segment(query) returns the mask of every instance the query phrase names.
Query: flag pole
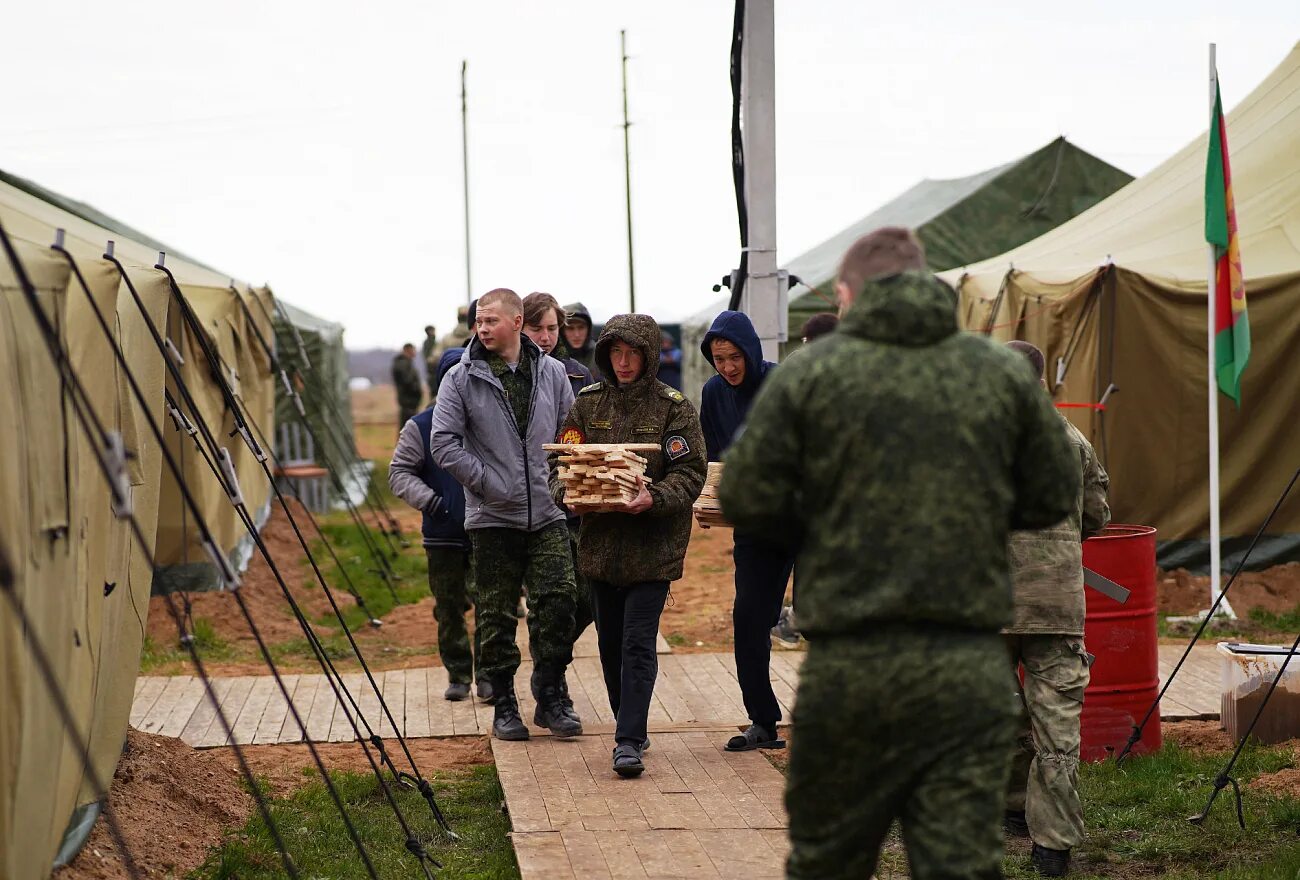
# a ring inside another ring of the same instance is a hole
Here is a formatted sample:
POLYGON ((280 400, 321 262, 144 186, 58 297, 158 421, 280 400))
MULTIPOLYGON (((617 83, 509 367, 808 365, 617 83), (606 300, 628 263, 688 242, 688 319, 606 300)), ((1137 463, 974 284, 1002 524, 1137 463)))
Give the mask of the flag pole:
MULTIPOLYGON (((1221 574, 1221 545, 1218 393, 1215 352, 1216 332, 1216 272, 1218 260, 1214 245, 1207 242, 1208 264, 1207 287, 1207 371, 1209 462, 1210 580, 1210 603, 1212 608, 1222 593, 1221 574)), ((1218 92, 1216 58, 1216 43, 1209 44, 1209 90, 1210 124, 1215 125, 1215 106, 1218 92)), ((1236 616, 1226 598, 1220 606, 1221 612, 1231 620, 1236 616)))

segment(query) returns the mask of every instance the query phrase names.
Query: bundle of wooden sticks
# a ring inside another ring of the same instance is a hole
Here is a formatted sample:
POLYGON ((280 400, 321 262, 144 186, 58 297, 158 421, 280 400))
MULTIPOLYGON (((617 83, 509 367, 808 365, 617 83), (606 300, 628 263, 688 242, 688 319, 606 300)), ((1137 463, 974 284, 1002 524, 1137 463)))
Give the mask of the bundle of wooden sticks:
POLYGON ((575 513, 619 512, 638 495, 638 480, 647 485, 652 481, 644 474, 647 460, 638 453, 658 450, 660 446, 653 444, 557 444, 544 445, 546 451, 559 453, 558 477, 565 486, 564 505, 575 513))
POLYGON ((696 520, 702 528, 719 527, 731 527, 723 516, 717 493, 718 486, 722 478, 723 462, 708 462, 707 467, 706 481, 700 495, 693 505, 693 510, 696 520))

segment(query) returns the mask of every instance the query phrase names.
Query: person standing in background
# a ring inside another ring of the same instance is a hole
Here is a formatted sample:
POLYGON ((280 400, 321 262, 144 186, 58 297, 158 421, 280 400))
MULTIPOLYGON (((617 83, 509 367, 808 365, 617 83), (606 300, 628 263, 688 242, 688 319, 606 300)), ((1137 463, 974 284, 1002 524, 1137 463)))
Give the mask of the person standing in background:
POLYGON ((564 306, 566 317, 563 329, 564 341, 570 357, 576 360, 589 370, 595 380, 599 381, 602 377, 599 369, 594 360, 594 340, 592 336, 593 324, 589 311, 582 302, 576 302, 564 306))
MULTIPOLYGON (((450 681, 443 698, 452 701, 464 700, 468 695, 480 650, 481 631, 476 625, 472 646, 465 620, 474 598, 469 580, 469 540, 464 528, 465 502, 463 489, 453 477, 434 463, 430 450, 430 439, 433 411, 431 406, 415 416, 403 427, 390 464, 388 482, 394 494, 422 513, 422 537, 427 559, 429 586, 435 602, 434 615, 437 625, 439 654, 450 681)), ((433 388, 436 396, 437 381, 459 361, 464 349, 452 348, 442 355, 437 366, 433 388)), ((483 676, 477 680, 478 697, 489 704, 493 699, 491 684, 483 676)))
POLYGON ((682 382, 681 367, 682 353, 672 337, 667 331, 663 331, 659 355, 659 363, 658 380, 679 391, 682 391, 682 382))
POLYGON ((391 376, 395 389, 399 411, 398 424, 399 436, 406 423, 419 411, 423 398, 423 384, 415 365, 416 350, 413 344, 407 343, 393 360, 391 368, 391 376))
MULTIPOLYGON (((734 529, 735 598, 733 606, 734 650, 738 681, 747 713, 752 723, 748 729, 729 740, 725 747, 731 751, 785 748, 777 729, 782 713, 770 681, 771 629, 777 625, 794 562, 794 553, 788 548, 759 538, 738 527, 734 529)), ((702 341, 701 349, 719 373, 707 381, 702 390, 701 420, 709 461, 720 461, 737 435, 762 384, 777 367, 763 360, 760 340, 748 316, 741 311, 721 311, 702 341)))
POLYGON ((429 390, 429 399, 431 403, 436 397, 439 358, 441 351, 434 324, 424 326, 425 337, 421 349, 421 357, 423 362, 429 390))

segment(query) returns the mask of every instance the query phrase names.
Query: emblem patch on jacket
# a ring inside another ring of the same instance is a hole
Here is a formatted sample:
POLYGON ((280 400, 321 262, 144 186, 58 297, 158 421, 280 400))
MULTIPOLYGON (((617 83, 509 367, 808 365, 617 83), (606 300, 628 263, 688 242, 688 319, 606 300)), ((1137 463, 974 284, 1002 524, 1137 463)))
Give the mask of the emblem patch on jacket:
POLYGON ((664 448, 666 454, 670 460, 675 460, 684 456, 690 452, 690 448, 685 438, 679 435, 674 435, 666 439, 664 448))
POLYGON ((585 438, 581 430, 575 427, 570 427, 562 431, 557 441, 558 443, 567 444, 581 444, 585 442, 585 438))

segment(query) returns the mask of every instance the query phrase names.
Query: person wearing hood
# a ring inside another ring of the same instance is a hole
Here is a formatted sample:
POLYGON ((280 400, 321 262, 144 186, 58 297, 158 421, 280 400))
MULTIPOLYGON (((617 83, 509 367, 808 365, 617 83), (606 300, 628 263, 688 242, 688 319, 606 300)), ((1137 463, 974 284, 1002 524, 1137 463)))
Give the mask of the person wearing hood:
MULTIPOLYGON (((395 495, 422 513, 422 537, 428 563, 429 586, 435 602, 434 615, 437 624, 439 653, 450 681, 443 697, 457 702, 468 697, 477 657, 481 655, 481 629, 476 627, 472 648, 465 621, 472 599, 468 578, 470 544, 465 529, 465 501, 463 488, 449 473, 435 464, 429 448, 433 411, 432 405, 406 422, 402 430, 390 464, 388 479, 390 488, 395 495)), ((431 390, 436 399, 438 385, 452 367, 458 364, 465 350, 455 347, 443 353, 438 360, 431 390)), ((476 684, 479 698, 490 703, 493 698, 490 682, 480 674, 476 684)))
POLYGON ((836 284, 844 315, 836 332, 817 344, 816 356, 794 359, 774 374, 751 410, 745 431, 729 452, 719 491, 723 514, 738 529, 799 551, 799 623, 809 642, 797 689, 798 731, 790 758, 785 799, 789 817, 789 879, 870 877, 893 821, 899 821, 913 877, 1000 877, 1003 805, 1018 711, 1001 629, 1014 619, 1007 541, 1011 530, 1052 527, 1075 510, 1081 487, 1080 463, 1054 406, 1020 356, 981 336, 959 332, 955 291, 928 272, 920 242, 906 229, 884 228, 855 241, 841 263, 836 284))
MULTIPOLYGON (((742 733, 729 739, 725 747, 731 751, 785 748, 777 730, 782 712, 770 679, 771 632, 779 623, 786 590, 794 564, 794 555, 789 548, 757 538, 738 528, 734 530, 735 599, 733 605, 734 654, 739 686, 751 725, 742 733)), ((727 310, 718 314, 700 347, 717 372, 702 388, 701 418, 709 460, 719 462, 737 435, 761 386, 777 367, 762 358, 761 342, 748 316, 742 312, 727 310)))
MULTIPOLYGON (((658 449, 645 453, 648 482, 639 482, 638 495, 621 511, 583 515, 578 540, 578 570, 590 581, 604 681, 616 723, 613 771, 621 776, 638 776, 644 769, 643 751, 648 747, 647 722, 657 672, 656 635, 671 582, 681 578, 691 531, 692 505, 703 488, 706 468, 703 439, 694 407, 681 393, 656 379, 661 335, 657 323, 647 314, 616 315, 605 327, 594 350, 597 363, 607 379, 582 389, 558 436, 563 443, 653 443, 658 449)), ((557 504, 565 495, 552 456, 551 489, 557 504)))
POLYGON ((563 328, 563 341, 570 356, 588 369, 596 380, 600 380, 602 376, 594 355, 593 324, 589 310, 582 302, 576 302, 564 306, 566 319, 563 328))
POLYGON ((450 473, 466 489, 466 528, 472 545, 471 574, 476 600, 476 622, 481 631, 480 667, 495 693, 493 735, 504 740, 528 740, 530 732, 521 719, 513 682, 521 657, 515 638, 518 620, 515 613, 526 582, 536 619, 535 634, 539 694, 537 720, 558 737, 578 736, 583 730, 579 718, 567 711, 562 700, 563 675, 572 658, 576 590, 565 515, 550 495, 548 458, 542 447, 557 436, 574 399, 564 368, 522 334, 522 302, 515 292, 501 287, 484 295, 477 303, 477 335, 440 384, 431 427, 430 450, 436 464, 450 473))

